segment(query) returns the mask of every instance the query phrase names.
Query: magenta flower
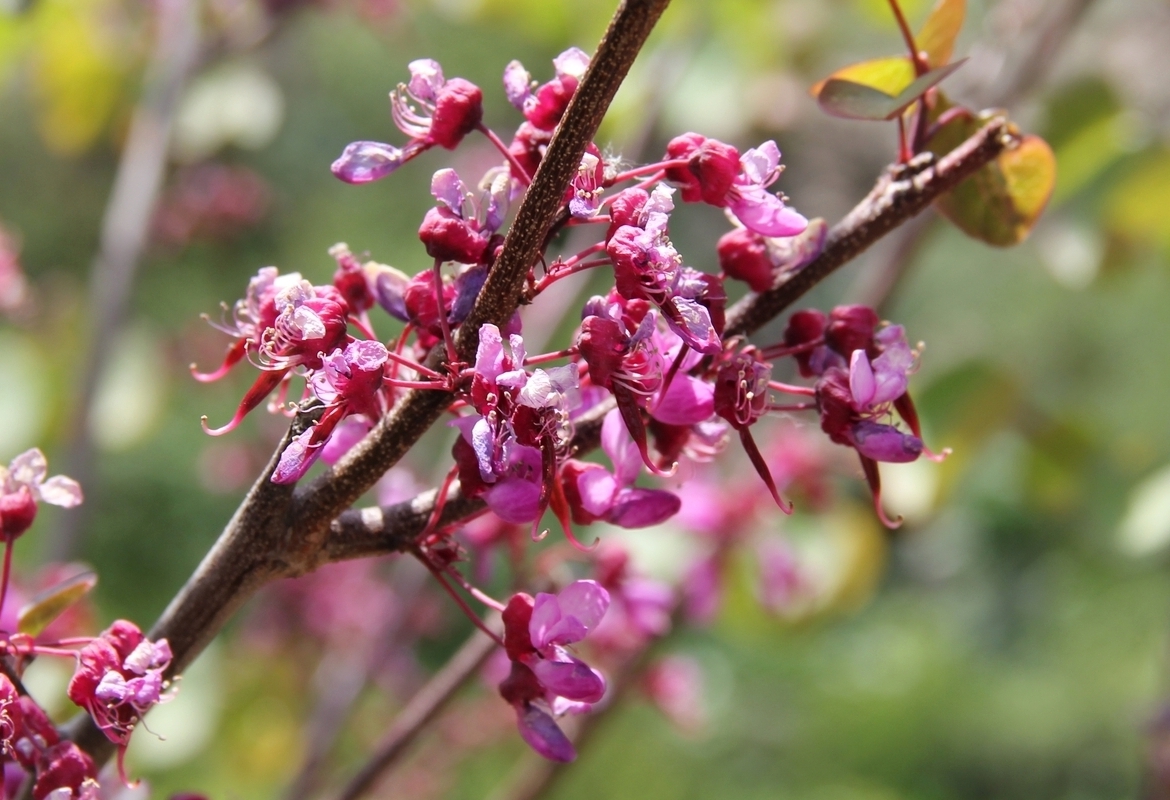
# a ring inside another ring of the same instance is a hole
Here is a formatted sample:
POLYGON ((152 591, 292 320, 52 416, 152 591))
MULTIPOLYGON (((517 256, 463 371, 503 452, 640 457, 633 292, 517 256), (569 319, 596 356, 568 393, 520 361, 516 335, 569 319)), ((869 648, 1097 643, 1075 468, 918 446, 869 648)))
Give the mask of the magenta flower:
POLYGON ((32 790, 33 800, 96 800, 100 798, 96 767, 91 757, 70 741, 61 741, 46 750, 37 771, 37 778, 32 790))
POLYGON ((768 237, 788 237, 802 233, 808 225, 808 219, 784 204, 783 199, 765 190, 779 177, 781 169, 779 165, 780 152, 775 142, 770 140, 755 148, 748 150, 740 159, 740 170, 726 196, 728 209, 749 229, 768 237))
POLYGON ((445 80, 440 65, 432 59, 420 59, 410 63, 411 80, 390 93, 392 116, 397 127, 412 139, 402 148, 381 142, 361 141, 350 143, 330 169, 341 180, 354 184, 362 184, 383 178, 414 157, 436 145, 453 150, 466 134, 478 127, 482 119, 482 92, 477 86, 461 78, 445 80))
POLYGON ((487 323, 481 329, 474 376, 469 399, 476 413, 462 417, 453 423, 462 432, 453 449, 463 490, 471 496, 482 496, 492 510, 504 520, 512 523, 538 522, 551 500, 549 489, 555 479, 557 457, 571 437, 570 411, 581 403, 576 365, 526 371, 523 365, 526 354, 521 335, 510 335, 510 352, 505 349, 499 328, 487 323))
POLYGON ((35 519, 39 501, 71 509, 83 501, 82 491, 78 483, 70 478, 60 475, 47 478, 47 460, 40 449, 33 448, 13 458, 8 467, 0 466, 0 533, 10 539, 16 538, 29 529, 35 519))
POLYGON ((501 696, 516 709, 519 730, 526 742, 541 755, 552 760, 572 761, 576 754, 572 745, 557 726, 553 717, 568 713, 583 713, 605 695, 605 680, 601 674, 570 654, 564 647, 581 641, 600 623, 610 603, 609 593, 595 581, 578 580, 555 595, 540 592, 535 598, 523 593, 512 596, 503 614, 505 651, 512 663, 512 672, 500 685, 501 696))
POLYGON ((478 197, 469 190, 453 169, 444 169, 434 173, 430 190, 440 205, 427 211, 418 234, 426 247, 428 255, 441 261, 451 261, 467 264, 477 264, 483 260, 492 235, 502 223, 506 212, 510 183, 507 170, 501 169, 489 173, 487 188, 478 197))
POLYGON ((605 416, 602 429, 602 446, 614 465, 613 474, 598 464, 570 460, 563 466, 561 478, 574 521, 580 524, 589 524, 600 519, 623 528, 641 528, 660 524, 675 514, 680 508, 680 499, 670 491, 633 487, 642 466, 642 459, 637 445, 626 429, 621 413, 616 409, 605 416))
POLYGON ((150 642, 134 624, 120 619, 80 651, 76 671, 68 686, 67 693, 71 700, 86 710, 109 740, 123 748, 128 744, 132 731, 149 708, 158 703, 170 700, 173 695, 162 694, 167 685, 163 676, 173 657, 166 639, 150 642))
POLYGON ((382 391, 388 352, 384 345, 374 340, 356 340, 324 357, 320 371, 314 372, 309 380, 309 387, 318 399, 325 403, 326 409, 317 422, 292 440, 285 448, 271 478, 274 483, 294 483, 304 475, 320 455, 341 421, 356 414, 362 417, 367 429, 383 415, 387 407, 382 391))
POLYGON ((569 211, 573 217, 588 219, 596 215, 600 209, 606 174, 606 168, 596 144, 590 143, 587 150, 582 157, 582 161, 570 183, 569 192, 570 196, 569 211))
POLYGON ((519 61, 511 61, 505 69, 503 79, 506 95, 510 103, 523 112, 529 123, 539 130, 552 131, 560 120, 589 64, 589 55, 574 47, 563 52, 553 60, 555 77, 538 88, 528 72, 519 61))

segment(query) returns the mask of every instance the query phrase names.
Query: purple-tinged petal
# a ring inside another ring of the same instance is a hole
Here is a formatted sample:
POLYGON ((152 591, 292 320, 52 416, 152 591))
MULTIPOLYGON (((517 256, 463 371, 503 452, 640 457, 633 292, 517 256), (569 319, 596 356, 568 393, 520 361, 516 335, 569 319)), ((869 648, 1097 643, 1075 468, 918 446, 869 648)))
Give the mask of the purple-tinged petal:
POLYGON ((330 438, 322 448, 320 457, 326 464, 333 465, 364 437, 368 433, 372 426, 370 422, 364 418, 351 416, 343 420, 334 431, 330 438))
POLYGON ((302 478, 320 455, 322 448, 318 446, 311 446, 309 443, 315 429, 311 427, 290 441, 283 452, 271 478, 272 483, 283 484, 294 483, 302 478))
POLYGON ((449 322, 454 325, 461 324, 469 315, 487 277, 487 267, 483 265, 476 265, 462 272, 455 281, 456 296, 448 317, 449 322))
MULTIPOLYGON (((577 491, 580 498, 582 507, 590 514, 596 517, 603 517, 609 513, 618 489, 618 484, 613 475, 599 465, 589 464, 581 471, 577 478, 577 491)), ((638 467, 642 464, 636 450, 635 455, 638 459, 638 467)))
POLYGON ((500 331, 494 324, 486 323, 480 329, 478 350, 475 365, 475 372, 486 380, 494 383, 499 374, 504 370, 504 356, 500 331))
POLYGON ((8 482, 25 485, 34 488, 45 480, 47 473, 47 460, 40 448, 32 448, 14 457, 10 463, 8 471, 8 482))
POLYGON ((515 524, 529 523, 536 519, 541 510, 541 497, 542 487, 539 481, 526 478, 509 477, 499 481, 484 494, 484 499, 489 508, 504 521, 515 524))
POLYGON ((854 445, 860 454, 875 461, 895 463, 914 462, 922 453, 923 441, 917 437, 903 432, 892 426, 868 421, 862 421, 852 426, 851 433, 854 445))
POLYGON ((853 351, 851 358, 849 377, 850 391, 854 408, 859 411, 867 410, 871 405, 874 399, 875 387, 875 377, 869 360, 864 350, 858 349, 853 351))
POLYGON ((722 349, 722 341, 712 325, 708 309, 693 300, 675 296, 670 301, 676 313, 666 315, 667 321, 673 331, 690 347, 699 352, 710 355, 719 353, 722 349))
POLYGON ((563 76, 567 75, 579 79, 585 74, 590 62, 590 57, 583 51, 575 47, 571 47, 552 60, 557 76, 563 76))
POLYGON ((541 592, 536 594, 531 618, 529 624, 529 636, 534 647, 538 650, 542 650, 549 645, 548 633, 560 620, 562 615, 559 603, 556 595, 541 592))
POLYGON ((604 697, 606 685, 603 676, 583 662, 567 655, 565 661, 539 660, 531 665, 531 669, 541 684, 553 694, 581 702, 592 703, 598 702, 604 697))
POLYGON ((658 395, 657 401, 650 410, 653 418, 668 425, 687 426, 700 423, 710 418, 714 413, 714 389, 712 385, 694 376, 681 374, 676 374, 664 394, 658 395))
POLYGON ((779 149, 774 140, 768 140, 756 148, 749 149, 739 158, 743 177, 750 183, 765 187, 773 182, 776 178, 781 155, 779 149))
POLYGON ((102 700, 113 703, 120 703, 126 700, 130 695, 130 690, 124 677, 118 672, 111 670, 103 675, 94 692, 95 696, 102 700))
POLYGON ((517 706, 517 718, 520 735, 533 750, 546 759, 565 763, 575 761, 576 753, 571 742, 559 728, 551 716, 531 704, 526 704, 522 707, 517 706))
POLYGON ((495 432, 493 426, 486 418, 480 417, 472 426, 470 432, 470 443, 476 455, 481 478, 487 483, 494 483, 499 476, 496 473, 494 461, 495 449, 495 432))
POLYGON ((578 580, 565 587, 557 596, 561 614, 577 618, 588 630, 592 630, 600 622, 609 606, 610 598, 608 591, 594 580, 578 580))
POLYGON ((390 174, 406 161, 406 155, 402 149, 385 143, 369 141, 358 141, 348 145, 340 156, 331 166, 331 170, 336 177, 350 184, 362 184, 378 180, 390 174))
POLYGON ((641 471, 643 462, 637 445, 630 435, 619 410, 615 409, 607 413, 603 421, 601 440, 602 447, 614 466, 615 479, 619 488, 633 483, 641 471))
POLYGON ((524 345, 523 337, 519 333, 509 334, 509 342, 512 355, 511 357, 513 369, 522 369, 526 356, 526 349, 524 345))
POLYGON ((506 67, 503 74, 503 83, 508 101, 517 109, 523 111, 525 101, 531 93, 532 83, 531 75, 518 60, 513 60, 506 67))
POLYGON ((62 475, 58 475, 48 479, 39 485, 36 493, 43 502, 66 508, 76 507, 82 503, 83 497, 80 485, 73 479, 62 475))
POLYGON ((750 187, 736 187, 738 192, 728 193, 729 208, 736 217, 746 228, 767 237, 781 237, 794 236, 803 232, 808 226, 808 220, 793 209, 785 205, 780 198, 757 186, 750 187))
POLYGON ((464 217, 463 210, 468 191, 466 186, 454 169, 446 168, 435 172, 432 178, 431 187, 431 193, 439 203, 443 204, 460 218, 464 217))
POLYGON ((642 488, 621 489, 616 498, 610 513, 606 518, 607 521, 622 528, 631 529, 648 527, 660 524, 678 513, 681 506, 681 499, 670 491, 642 488))
POLYGON ((409 321, 410 316, 405 304, 404 296, 410 280, 406 274, 392 267, 374 262, 370 262, 362 267, 370 284, 376 301, 387 313, 403 322, 409 321))
POLYGON ((411 74, 411 78, 408 85, 409 90, 413 95, 421 100, 434 101, 445 82, 444 76, 440 64, 432 59, 419 59, 409 63, 408 68, 411 74))

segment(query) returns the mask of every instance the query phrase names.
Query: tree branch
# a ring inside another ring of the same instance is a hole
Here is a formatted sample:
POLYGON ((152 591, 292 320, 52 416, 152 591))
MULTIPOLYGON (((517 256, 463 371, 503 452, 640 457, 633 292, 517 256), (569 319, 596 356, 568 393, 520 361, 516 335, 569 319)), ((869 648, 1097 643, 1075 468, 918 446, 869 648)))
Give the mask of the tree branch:
POLYGON ((373 788, 378 779, 395 764, 407 748, 485 662, 496 646, 496 642, 480 631, 475 631, 459 650, 412 698, 398 714, 375 753, 338 796, 337 800, 355 800, 373 788))
MULTIPOLYGON (((471 362, 477 349, 479 327, 488 322, 503 326, 518 308, 522 286, 538 256, 564 199, 564 193, 618 88, 669 0, 626 0, 620 5, 552 139, 506 237, 504 245, 469 316, 460 329, 456 349, 461 360, 471 362)), ((442 414, 452 398, 448 392, 412 390, 374 430, 329 472, 298 493, 294 518, 295 561, 308 570, 316 566, 315 558, 334 518, 383 476, 442 414)))

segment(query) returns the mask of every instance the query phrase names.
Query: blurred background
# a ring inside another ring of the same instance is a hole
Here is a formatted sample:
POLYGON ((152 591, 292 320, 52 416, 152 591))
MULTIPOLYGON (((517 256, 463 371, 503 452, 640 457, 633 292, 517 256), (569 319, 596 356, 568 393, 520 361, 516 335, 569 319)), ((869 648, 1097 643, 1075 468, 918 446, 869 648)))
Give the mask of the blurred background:
MULTIPOLYGON (((829 500, 799 493, 794 517, 761 511, 743 520, 742 547, 723 567, 724 600, 708 625, 681 628, 655 647, 686 689, 663 693, 647 675, 592 727, 578 763, 550 777, 533 767, 505 704, 476 680, 380 790, 382 796, 453 798, 1101 798, 1170 796, 1170 575, 1170 311, 1170 5, 1162 0, 972 0, 955 55, 971 59, 945 86, 950 97, 973 107, 1006 106, 1023 129, 1043 135, 1057 154, 1058 182, 1046 215, 1023 245, 1001 250, 970 240, 931 211, 822 284, 800 307, 869 301, 927 346, 912 385, 931 446, 955 449, 949 461, 885 468, 888 505, 907 521, 893 538, 878 529, 851 454, 806 435, 810 463, 824 464, 829 500), (760 602, 760 566, 776 546, 792 557, 802 591, 760 602)), ((207 551, 286 426, 284 418, 257 412, 230 437, 205 437, 198 420, 226 421, 252 377, 245 369, 214 385, 193 382, 187 365, 215 366, 227 339, 208 325, 266 264, 325 283, 336 266, 326 251, 338 241, 411 274, 430 264, 416 236, 432 171, 450 165, 473 172, 492 156, 472 138, 453 156, 432 151, 382 182, 358 188, 334 180, 327 167, 350 140, 400 141, 385 96, 425 56, 485 88, 486 122, 507 139, 521 119, 502 95, 501 70, 514 57, 546 81, 553 56, 572 44, 592 52, 612 10, 610 3, 551 0, 155 0, 0 0, 0 462, 40 445, 52 468, 82 480, 88 502, 75 514, 47 508, 16 554, 29 589, 44 564, 83 560, 99 572, 94 625, 123 616, 149 626, 207 551)), ((146 776, 158 795, 186 789, 217 798, 310 798, 337 786, 361 764, 400 706, 467 636, 468 622, 408 564, 389 561, 335 566, 257 597, 183 678, 178 700, 157 710, 130 750, 131 774, 146 776)), ((826 117, 807 92, 812 83, 852 61, 901 52, 888 5, 878 0, 674 0, 619 95, 597 141, 632 161, 655 161, 669 138, 690 129, 746 148, 775 137, 788 165, 778 187, 804 215, 835 221, 858 201, 897 151, 893 127, 826 117)), ((714 243, 727 224, 714 208, 680 211, 674 243, 694 267, 715 271, 714 243)), ((601 535, 626 543, 649 575, 678 576, 678 527, 601 535)), ((448 468, 449 431, 435 431, 383 493, 434 485, 448 468)), ((62 693, 69 666, 35 664, 29 688, 61 720, 74 711, 62 693)), ((566 335, 574 322, 528 321, 532 332, 566 335)), ((930 9, 928 0, 903 3, 915 28, 930 9)), ((808 420, 783 435, 816 434, 808 420)))

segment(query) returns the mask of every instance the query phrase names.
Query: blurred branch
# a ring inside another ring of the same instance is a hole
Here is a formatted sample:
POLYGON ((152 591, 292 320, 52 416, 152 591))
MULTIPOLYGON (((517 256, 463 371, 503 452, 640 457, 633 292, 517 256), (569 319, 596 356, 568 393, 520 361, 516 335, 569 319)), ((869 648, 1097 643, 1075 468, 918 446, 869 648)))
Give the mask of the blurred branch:
POLYGON ((473 677, 496 647, 496 642, 481 632, 475 631, 465 643, 431 679, 417 692, 395 718, 375 753, 338 796, 336 800, 355 800, 372 789, 380 777, 395 765, 406 749, 447 704, 467 681, 473 677))
MULTIPOLYGON (((152 629, 151 638, 168 638, 174 655, 169 674, 178 674, 195 658, 239 606, 264 584, 275 578, 302 574, 318 566, 331 521, 366 491, 404 455, 450 404, 451 393, 440 391, 411 391, 337 467, 298 492, 294 503, 292 487, 273 484, 269 479, 287 442, 311 422, 307 414, 299 415, 262 473, 207 556, 152 629)), ((519 306, 521 287, 558 212, 564 191, 621 82, 669 0, 624 0, 617 10, 557 130, 521 204, 500 255, 457 341, 460 358, 469 359, 477 347, 479 325, 486 322, 505 323, 519 306)), ((71 723, 71 736, 100 761, 108 759, 114 749, 88 717, 79 717, 71 723)))
POLYGON ((301 768, 285 793, 285 800, 306 800, 316 793, 330 752, 344 728, 354 706, 373 676, 383 668, 386 654, 403 645, 408 633, 410 615, 429 574, 415 562, 402 560, 395 562, 390 578, 403 605, 365 647, 348 641, 330 648, 319 662, 314 679, 317 688, 317 697, 308 721, 308 741, 301 768))
MULTIPOLYGON (((136 272, 141 261, 165 171, 171 131, 182 92, 199 58, 199 10, 197 0, 168 0, 155 4, 157 35, 147 70, 143 94, 134 111, 104 215, 98 252, 91 269, 87 306, 92 314, 78 397, 69 435, 70 440, 66 456, 67 472, 84 485, 92 485, 94 443, 89 421, 99 381, 107 367, 128 306, 136 272)), ((49 559, 66 561, 74 552, 88 505, 65 514, 50 543, 49 559)))

